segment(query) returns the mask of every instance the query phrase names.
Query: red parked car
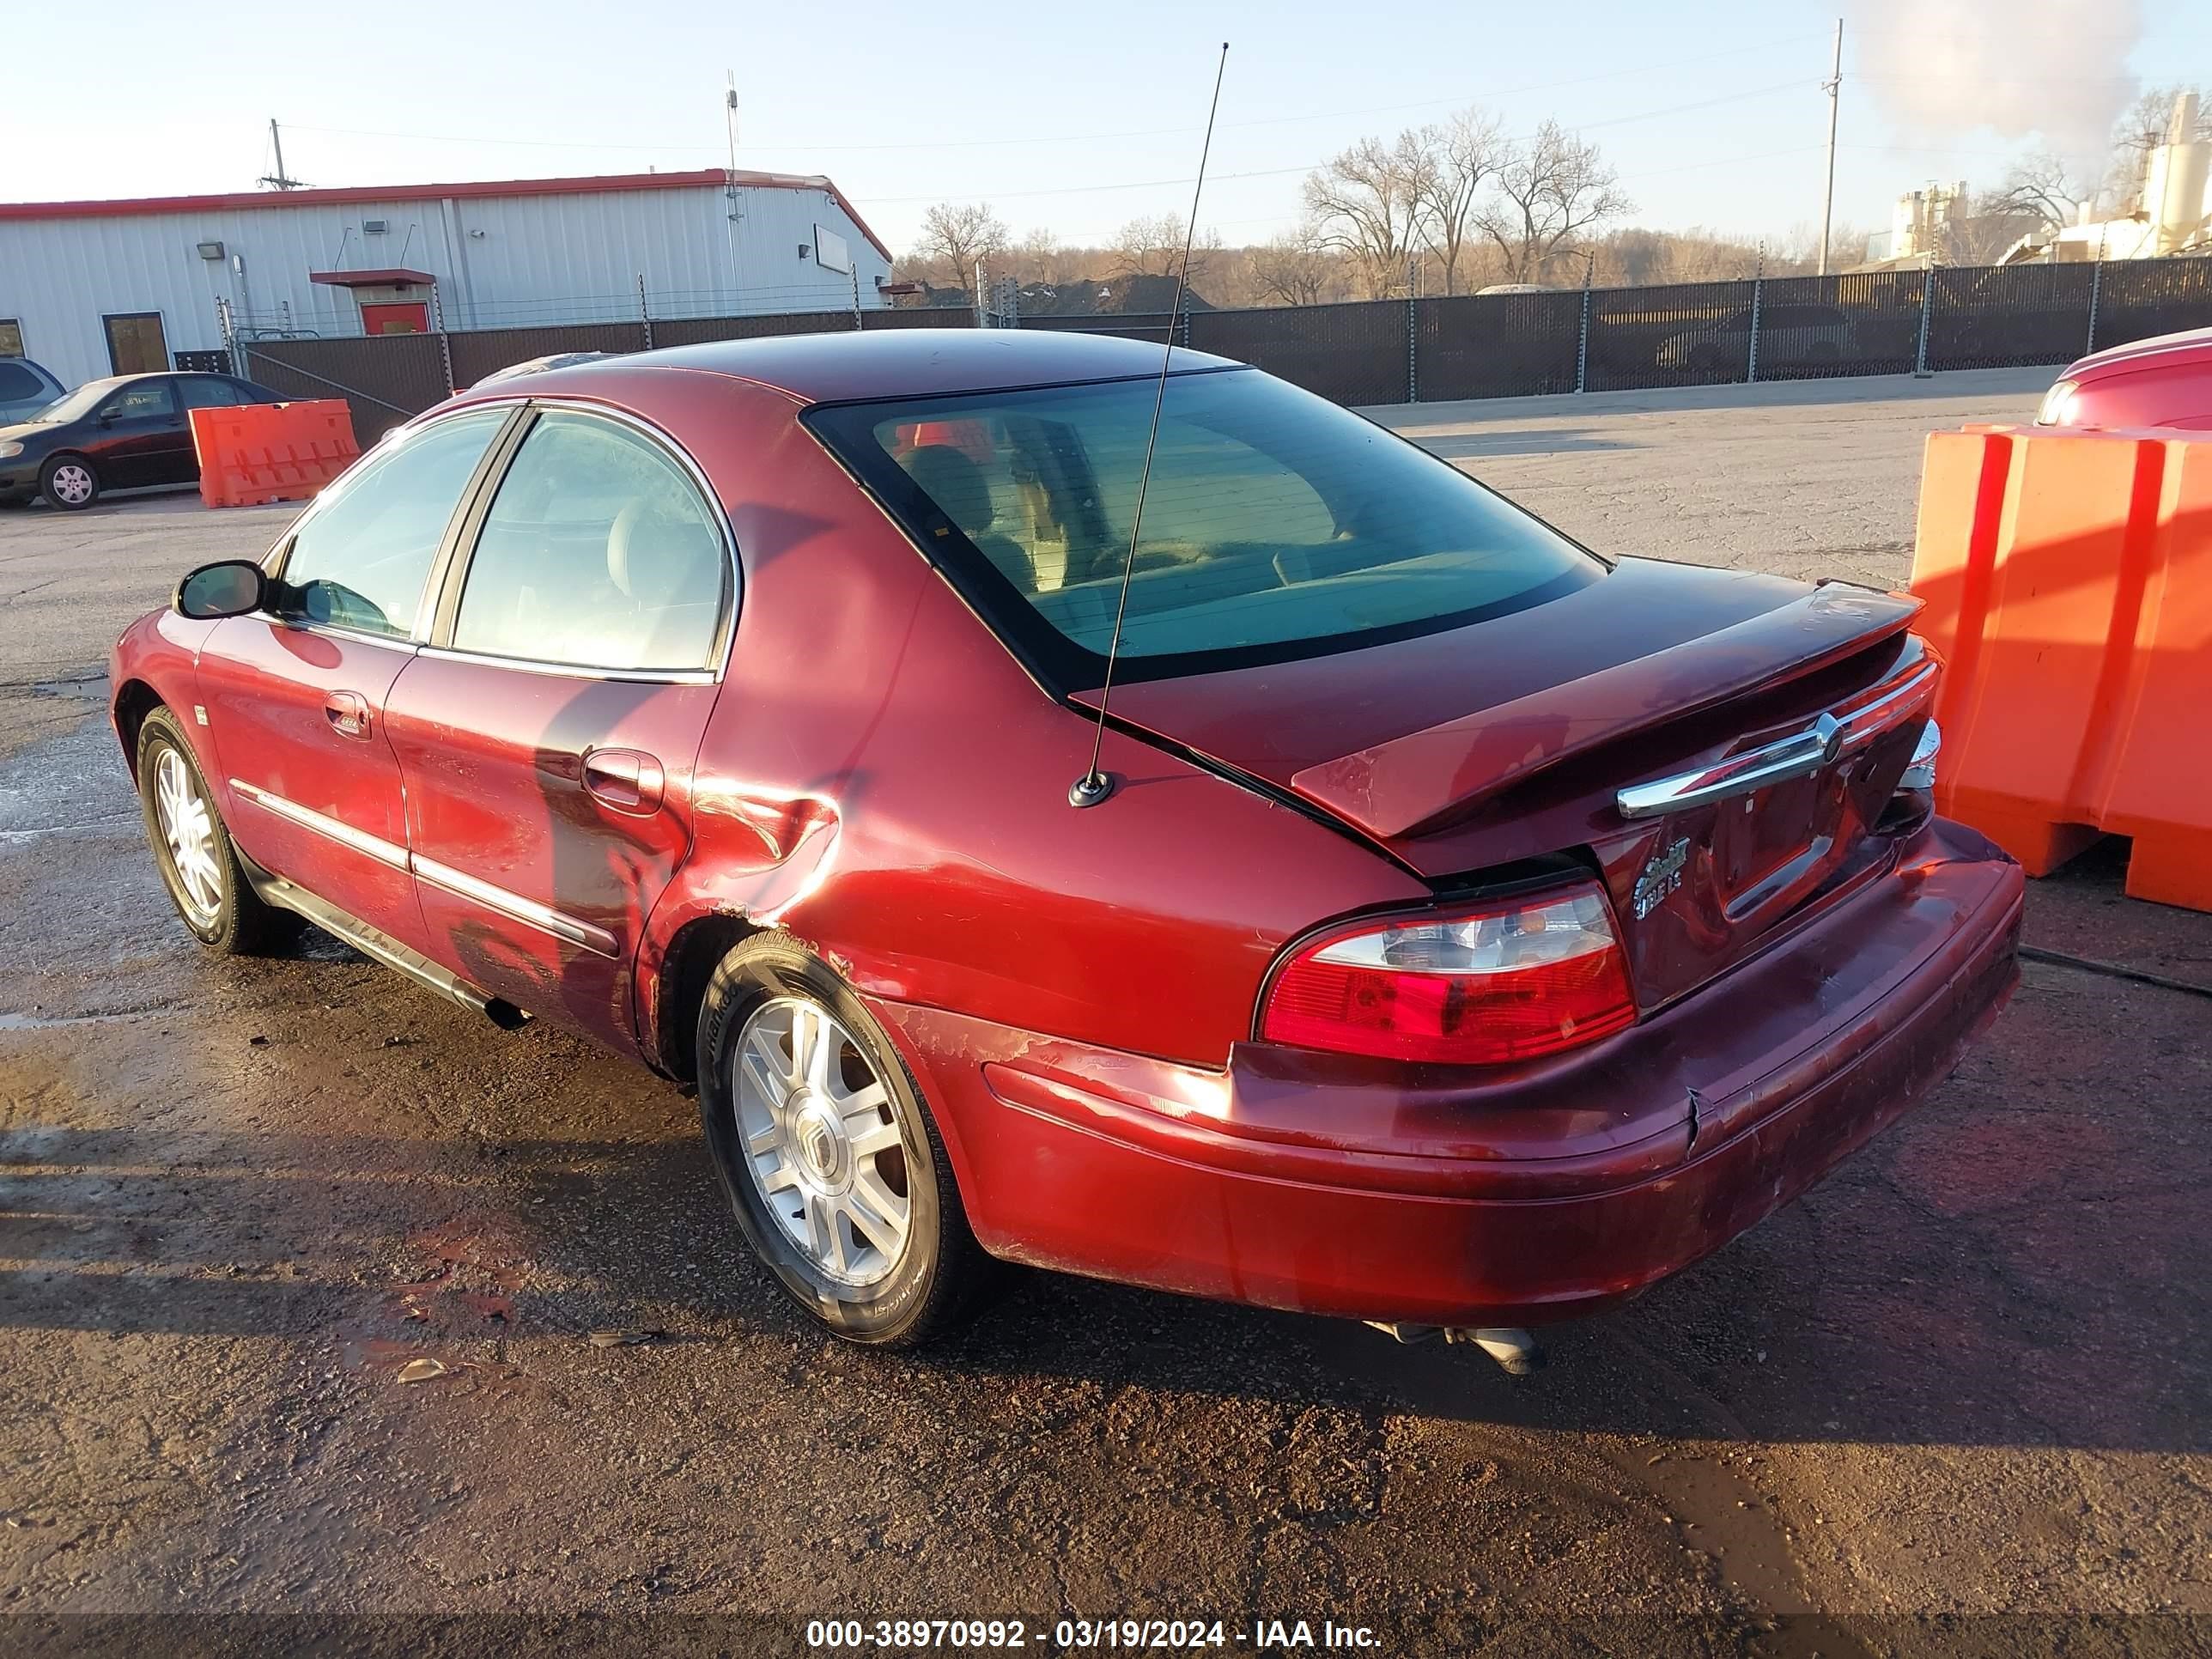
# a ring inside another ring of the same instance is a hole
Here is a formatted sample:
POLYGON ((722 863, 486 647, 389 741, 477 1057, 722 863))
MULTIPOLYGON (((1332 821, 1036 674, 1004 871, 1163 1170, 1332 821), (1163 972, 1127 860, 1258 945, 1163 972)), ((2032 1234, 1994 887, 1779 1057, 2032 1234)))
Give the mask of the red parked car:
POLYGON ((2147 338, 2098 352, 2072 363, 2045 396, 2036 418, 2037 426, 2112 429, 2160 428, 2195 431, 2212 430, 2212 327, 2147 338))
POLYGON ((117 647, 113 713, 162 874, 190 930, 217 951, 266 949, 302 916, 502 1023, 555 1019, 697 1086, 708 1143, 747 1236, 809 1315, 862 1341, 919 1340, 962 1308, 993 1256, 1194 1294, 1407 1326, 1509 1328, 1606 1307, 1696 1261, 1803 1190, 1940 1080, 2013 985, 2021 872, 1986 840, 1931 815, 1936 664, 1909 630, 1914 601, 1859 588, 1590 554, 1431 455, 1345 410, 1237 363, 1117 339, 1031 332, 902 331, 720 343, 556 369, 469 392, 389 436, 311 507, 262 561, 205 566, 117 647), (1123 578, 1157 394, 1164 402, 1133 574, 1123 578), (1087 779, 1117 615, 1121 627, 1096 789, 1087 779))

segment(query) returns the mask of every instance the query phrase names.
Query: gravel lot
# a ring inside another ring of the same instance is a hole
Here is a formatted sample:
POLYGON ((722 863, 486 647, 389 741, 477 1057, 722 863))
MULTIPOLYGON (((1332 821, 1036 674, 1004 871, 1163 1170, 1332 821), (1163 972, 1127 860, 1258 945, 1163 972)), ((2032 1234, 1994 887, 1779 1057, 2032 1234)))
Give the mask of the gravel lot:
MULTIPOLYGON (((327 942, 278 963, 208 960, 170 917, 99 702, 107 641, 196 562, 260 550, 287 510, 211 513, 172 495, 71 517, 33 508, 0 520, 0 1651, 167 1653, 191 1638, 343 1652, 550 1650, 541 1620, 577 1613, 678 1613, 651 1639, 707 1653, 796 1647, 815 1616, 1218 1617, 1235 1650, 1256 1618, 1370 1626, 1382 1652, 2203 1651, 2212 1638, 2212 1333, 2203 1198, 2212 1174, 2212 1000, 2037 964, 2010 1010, 1937 1096, 1802 1202, 1619 1315, 1555 1333, 1549 1372, 1516 1382, 1467 1351, 1396 1347, 1364 1329, 1030 1274, 963 1339, 921 1357, 860 1353, 803 1328, 740 1249, 698 1145, 693 1103, 643 1073, 541 1028, 508 1037, 327 942), (665 1332, 647 1346, 592 1346, 603 1326, 665 1332), (421 1354, 451 1370, 416 1387, 396 1374, 421 1354)), ((1413 407, 1382 416, 1601 549, 1896 583, 1907 568, 1921 434, 1963 420, 2026 418, 2048 374, 2037 373, 1413 407)), ((2031 894, 2031 941, 2212 985, 2212 919, 2121 900, 2111 857, 2031 894)), ((635 1652, 648 1638, 619 1625, 571 1638, 635 1652)))

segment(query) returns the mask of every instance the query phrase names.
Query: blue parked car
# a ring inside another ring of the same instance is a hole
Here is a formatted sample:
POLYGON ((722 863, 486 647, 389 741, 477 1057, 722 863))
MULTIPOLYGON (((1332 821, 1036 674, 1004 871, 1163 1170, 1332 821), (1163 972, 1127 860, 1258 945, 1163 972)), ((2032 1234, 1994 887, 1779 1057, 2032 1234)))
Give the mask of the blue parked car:
POLYGON ((64 395, 66 389, 58 379, 38 364, 23 357, 0 356, 0 425, 21 421, 64 395))

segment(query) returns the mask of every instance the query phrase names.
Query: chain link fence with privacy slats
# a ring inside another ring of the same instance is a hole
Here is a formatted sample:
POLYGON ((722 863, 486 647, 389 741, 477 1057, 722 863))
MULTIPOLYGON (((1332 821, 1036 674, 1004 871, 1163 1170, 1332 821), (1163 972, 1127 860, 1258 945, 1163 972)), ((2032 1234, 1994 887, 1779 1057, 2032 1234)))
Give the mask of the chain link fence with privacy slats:
POLYGON ((1759 282, 1759 328, 1757 376, 1761 381, 1907 373, 1915 368, 1923 272, 1909 271, 1772 278, 1759 282))
POLYGON ((1414 396, 1421 402, 1574 392, 1583 296, 1574 291, 1421 299, 1414 303, 1414 396))
POLYGON ((1944 268, 1932 272, 1926 367, 1931 370, 2021 367, 2067 362, 2087 350, 2087 322, 2093 288, 2100 287, 2102 268, 2088 263, 1994 268, 1944 268))
POLYGON ((238 373, 291 399, 344 398, 350 406, 357 441, 365 448, 387 430, 450 396, 444 341, 455 337, 420 334, 340 338, 242 342, 236 349, 238 373))
POLYGON ((2100 347, 2126 343, 2191 325, 2188 319, 2212 319, 2212 258, 2107 263, 2101 268, 2095 338, 2100 347))
POLYGON ((1594 291, 1589 308, 1586 390, 1601 391, 1715 383, 1745 380, 1749 373, 1754 283, 1745 281, 1594 291))
MULTIPOLYGON (((1397 404, 1409 399, 1411 381, 1407 301, 1386 301, 1304 307, 1194 313, 1189 319, 1189 343, 1194 349, 1247 362, 1339 403, 1354 404, 1397 404)), ((1025 325, 1050 327, 1054 319, 1032 319, 1025 325)))
MULTIPOLYGON (((1164 343, 1171 315, 1166 313, 1120 313, 1058 317, 1049 315, 1019 319, 1020 327, 1107 335, 1164 343)), ((1181 326, 1176 330, 1176 344, 1189 345, 1194 317, 1206 314, 1186 312, 1181 314, 1181 326)))
MULTIPOLYGON (((2091 349, 2212 324, 2212 258, 1894 270, 1627 289, 1579 289, 1183 313, 1174 326, 1177 343, 1252 364, 1340 404, 1362 405, 1853 375, 2067 363, 2091 349)), ((681 315, 457 331, 445 334, 248 340, 235 348, 239 371, 291 398, 346 397, 362 442, 502 367, 564 350, 624 352, 726 339, 866 329, 975 326, 975 313, 967 307, 681 315)), ((1171 321, 1166 313, 1022 317, 1018 325, 1164 341, 1171 321)))

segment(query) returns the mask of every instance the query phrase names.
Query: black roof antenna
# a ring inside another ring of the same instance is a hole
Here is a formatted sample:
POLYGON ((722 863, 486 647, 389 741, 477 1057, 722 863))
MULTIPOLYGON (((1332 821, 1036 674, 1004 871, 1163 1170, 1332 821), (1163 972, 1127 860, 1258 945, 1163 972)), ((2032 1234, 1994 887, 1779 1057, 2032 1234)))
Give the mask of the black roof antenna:
POLYGON ((1194 193, 1182 260, 1178 270, 1175 299, 1169 315, 1162 362, 1133 519, 1130 541, 1109 651, 1089 768, 1069 788, 1069 804, 1079 809, 1104 802, 1114 791, 1114 780, 1102 770, 1100 763, 1115 667, 1116 663, 1165 392, 1172 363, 1175 332, 1186 289, 1200 198, 1229 45, 1222 46, 1194 193))

